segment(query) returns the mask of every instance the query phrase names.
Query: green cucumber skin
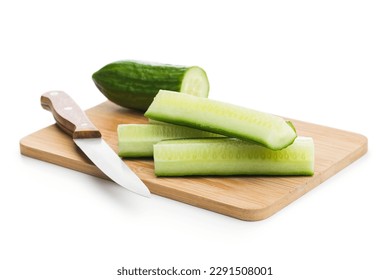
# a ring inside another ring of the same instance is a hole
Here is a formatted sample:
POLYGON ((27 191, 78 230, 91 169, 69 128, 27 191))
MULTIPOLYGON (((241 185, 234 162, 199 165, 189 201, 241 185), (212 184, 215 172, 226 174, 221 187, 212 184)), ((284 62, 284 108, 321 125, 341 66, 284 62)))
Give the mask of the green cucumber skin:
POLYGON ((121 124, 117 126, 118 144, 118 155, 123 158, 140 157, 153 157, 153 145, 163 140, 173 139, 196 138, 224 137, 224 136, 208 132, 181 126, 163 123, 157 124, 121 124))
POLYGON ((256 175, 279 176, 297 175, 310 176, 314 174, 314 143, 312 138, 306 137, 297 137, 293 144, 285 149, 277 151, 271 150, 256 144, 232 138, 206 139, 172 140, 168 140, 160 142, 154 145, 154 157, 155 175, 161 177, 168 176, 220 176, 243 175, 256 175))
POLYGON ((210 99, 186 95, 182 95, 172 91, 160 90, 153 102, 145 113, 145 116, 154 120, 186 126, 244 140, 251 141, 264 146, 270 149, 277 150, 283 149, 292 144, 297 136, 296 130, 291 122, 283 120, 282 118, 269 114, 210 99))
POLYGON ((93 74, 92 79, 99 90, 112 102, 123 107, 139 110, 144 112, 150 105, 160 89, 166 89, 180 92, 182 89, 182 82, 188 70, 196 68, 205 75, 203 82, 208 84, 207 76, 204 70, 196 66, 189 67, 166 64, 150 63, 131 60, 124 60, 108 64, 93 74))

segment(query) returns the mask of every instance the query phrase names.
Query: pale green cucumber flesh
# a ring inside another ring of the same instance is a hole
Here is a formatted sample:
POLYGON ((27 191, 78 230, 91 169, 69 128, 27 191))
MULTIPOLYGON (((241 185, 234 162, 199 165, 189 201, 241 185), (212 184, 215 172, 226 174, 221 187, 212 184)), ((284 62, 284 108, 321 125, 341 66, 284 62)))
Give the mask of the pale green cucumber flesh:
POLYGON ((231 138, 207 139, 168 140, 160 142, 154 145, 154 158, 155 172, 156 176, 178 176, 221 175, 225 176, 234 175, 314 175, 314 146, 313 139, 308 137, 297 137, 293 144, 282 150, 274 151, 253 143, 231 138))
POLYGON ((169 124, 121 124, 117 126, 118 142, 118 155, 122 157, 153 157, 153 145, 160 141, 169 139, 188 138, 224 137, 223 136, 208 132, 181 126, 169 124))
MULTIPOLYGON (((202 68, 194 66, 195 67, 189 67, 186 71, 183 77, 180 89, 180 92, 200 97, 208 97, 209 91, 209 84, 208 79, 206 73, 202 68)), ((166 88, 162 88, 160 89, 164 89, 166 88)))
POLYGON ((164 90, 160 90, 152 103, 144 115, 151 119, 191 127, 245 140, 253 141, 266 147, 275 150, 283 149, 292 143, 297 135, 295 130, 291 123, 278 116, 214 100, 188 95, 184 95, 176 92, 164 90))
POLYGON ((152 63, 130 60, 112 62, 106 65, 92 75, 92 79, 99 90, 111 101, 123 107, 145 111, 149 106, 160 89, 164 89, 177 91, 204 97, 207 97, 209 92, 209 83, 206 73, 202 68, 195 66, 189 67, 166 64, 152 63))

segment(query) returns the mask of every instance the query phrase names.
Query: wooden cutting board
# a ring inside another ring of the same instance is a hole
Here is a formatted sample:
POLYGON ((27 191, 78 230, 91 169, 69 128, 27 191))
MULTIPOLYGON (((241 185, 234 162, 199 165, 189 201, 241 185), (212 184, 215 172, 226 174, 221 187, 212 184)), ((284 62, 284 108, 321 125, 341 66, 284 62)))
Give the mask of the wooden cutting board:
MULTIPOLYGON (((125 160, 126 164, 140 177, 149 188, 152 193, 243 220, 252 221, 265 219, 289 204, 362 156, 367 152, 367 138, 359 134, 295 120, 293 121, 299 135, 313 137, 315 144, 315 174, 311 176, 299 176, 269 177, 265 176, 201 177, 157 178, 154 174, 153 160, 149 159, 139 159, 125 160)), ((108 178, 89 161, 76 146, 70 137, 53 124, 21 139, 20 144, 20 150, 23 155, 52 163, 99 177, 108 178)), ((92 122, 101 130, 103 137, 112 148, 117 152, 117 125, 123 123, 148 123, 142 113, 122 108, 108 101, 86 111, 92 122)))

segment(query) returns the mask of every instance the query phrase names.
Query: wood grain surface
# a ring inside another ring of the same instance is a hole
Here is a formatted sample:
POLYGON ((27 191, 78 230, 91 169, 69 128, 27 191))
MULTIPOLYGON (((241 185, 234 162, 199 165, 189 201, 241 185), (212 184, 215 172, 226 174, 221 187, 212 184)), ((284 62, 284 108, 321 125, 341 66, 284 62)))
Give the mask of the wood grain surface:
MULTIPOLYGON (((296 127, 298 135, 313 137, 315 145, 315 174, 311 176, 282 176, 278 177, 256 176, 193 177, 157 178, 154 174, 153 159, 130 159, 124 161, 141 179, 149 188, 152 193, 246 221, 255 221, 267 218, 297 199, 362 156, 367 152, 368 142, 365 136, 351 132, 290 119, 296 127)), ((20 140, 20 151, 23 155, 103 178, 107 178, 100 170, 96 168, 76 146, 70 137, 53 124, 29 135, 20 140)), ((108 144, 117 152, 117 125, 127 123, 147 123, 147 119, 141 113, 120 107, 108 101, 96 106, 86 111, 89 118, 100 131, 108 144)))

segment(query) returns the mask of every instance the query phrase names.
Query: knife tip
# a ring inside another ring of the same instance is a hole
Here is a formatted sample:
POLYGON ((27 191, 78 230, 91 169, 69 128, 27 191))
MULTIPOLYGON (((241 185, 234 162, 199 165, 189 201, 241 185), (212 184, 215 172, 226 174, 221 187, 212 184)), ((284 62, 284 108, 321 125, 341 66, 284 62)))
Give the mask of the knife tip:
POLYGON ((142 194, 140 195, 142 196, 150 199, 151 198, 151 194, 149 191, 148 193, 142 194))
POLYGON ((151 194, 148 188, 144 187, 146 188, 141 189, 134 191, 136 190, 129 190, 132 191, 134 193, 147 198, 151 198, 151 194))

